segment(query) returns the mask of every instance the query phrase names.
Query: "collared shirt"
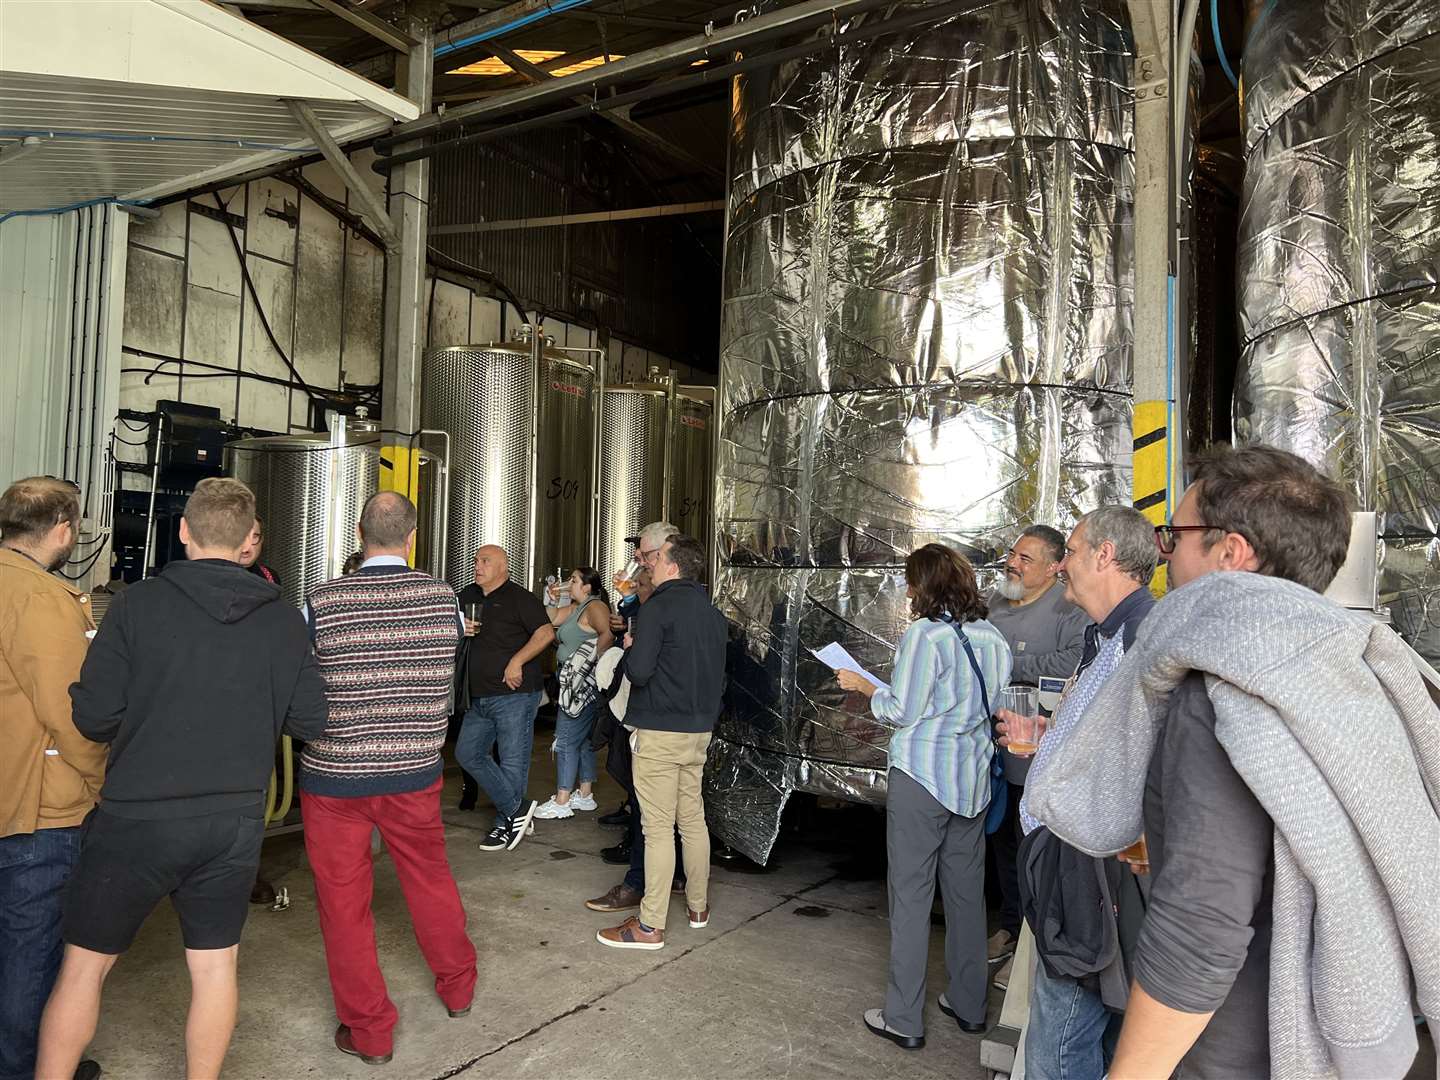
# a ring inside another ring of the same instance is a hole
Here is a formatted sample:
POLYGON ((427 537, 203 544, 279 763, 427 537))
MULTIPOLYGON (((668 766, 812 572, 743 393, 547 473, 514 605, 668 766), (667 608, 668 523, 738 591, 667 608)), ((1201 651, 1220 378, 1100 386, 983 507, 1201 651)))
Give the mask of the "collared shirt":
MULTIPOLYGON (((939 620, 917 619, 907 628, 898 648, 890 688, 878 690, 871 699, 872 715, 898 727, 889 740, 889 764, 918 782, 951 813, 972 818, 986 809, 990 794, 988 771, 993 751, 988 710, 959 636, 953 625, 939 620)), ((976 620, 963 626, 979 665, 992 708, 1010 677, 1011 653, 1003 636, 986 620, 976 620)))
MULTIPOLYGON (((1140 624, 1156 602, 1147 588, 1140 587, 1127 596, 1098 624, 1092 623, 1086 628, 1084 650, 1073 680, 1039 745, 1032 768, 1039 768, 1062 747, 1066 736, 1109 677, 1119 666, 1128 647, 1133 644, 1140 624)), ((1043 824, 1028 812, 1028 794, 1022 797, 1019 811, 1022 831, 1027 835, 1043 824)))

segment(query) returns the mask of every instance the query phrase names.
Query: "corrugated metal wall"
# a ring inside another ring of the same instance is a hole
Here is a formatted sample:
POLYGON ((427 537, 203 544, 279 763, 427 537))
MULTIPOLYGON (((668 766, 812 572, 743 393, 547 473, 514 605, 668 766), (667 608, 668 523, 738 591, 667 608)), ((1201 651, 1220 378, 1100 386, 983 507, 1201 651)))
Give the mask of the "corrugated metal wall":
POLYGON ((64 398, 66 342, 61 306, 68 297, 71 277, 62 240, 69 224, 59 216, 13 218, 0 227, 0 485, 27 475, 56 474, 61 468, 64 441, 55 431, 63 428, 63 417, 55 405, 64 398))
MULTIPOLYGON (((718 299, 718 265, 698 242, 677 240, 691 225, 683 219, 666 218, 435 236, 433 245, 456 260, 495 272, 527 302, 609 329, 611 333, 712 372, 715 353, 698 353, 689 297, 698 275, 710 275, 718 299)), ((667 202, 670 198, 645 185, 614 145, 570 125, 435 156, 432 166, 431 227, 583 212, 667 202)))
POLYGON ((111 207, 92 207, 62 215, 14 217, 0 224, 0 486, 29 475, 52 475, 72 480, 81 487, 82 517, 81 540, 65 576, 85 583, 94 567, 101 581, 108 577, 110 470, 106 453, 117 402, 121 306, 126 272, 125 243, 128 216, 111 207))

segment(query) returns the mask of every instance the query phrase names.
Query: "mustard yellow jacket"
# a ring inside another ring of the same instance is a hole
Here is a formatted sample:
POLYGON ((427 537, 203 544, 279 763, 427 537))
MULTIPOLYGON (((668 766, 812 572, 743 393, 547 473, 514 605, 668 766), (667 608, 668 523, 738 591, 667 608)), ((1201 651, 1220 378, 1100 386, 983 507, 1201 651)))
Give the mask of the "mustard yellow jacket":
POLYGON ((87 633, 95 628, 88 598, 17 551, 0 548, 0 837, 80 824, 99 798, 108 747, 83 738, 72 725, 69 687, 77 680, 89 641, 87 633))

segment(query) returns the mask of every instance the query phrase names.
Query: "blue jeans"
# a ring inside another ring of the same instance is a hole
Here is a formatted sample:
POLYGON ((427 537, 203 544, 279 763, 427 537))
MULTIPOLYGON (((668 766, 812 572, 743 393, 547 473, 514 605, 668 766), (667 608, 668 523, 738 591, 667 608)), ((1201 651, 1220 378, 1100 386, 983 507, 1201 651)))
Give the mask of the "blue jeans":
POLYGON ((80 826, 44 830, 0 838, 0 1080, 28 1080, 33 1074, 41 1015, 57 976, 63 952, 61 926, 65 885, 78 858, 81 844, 80 826))
POLYGON ((598 697, 584 707, 576 717, 561 709, 557 710, 556 732, 557 790, 571 791, 576 789, 577 776, 580 784, 595 782, 597 776, 595 754, 590 742, 590 737, 595 724, 599 702, 598 697))
POLYGON ((490 797, 500 819, 515 818, 526 796, 533 745, 535 718, 541 696, 539 691, 475 697, 464 718, 456 749, 456 757, 462 768, 473 776, 490 797), (499 764, 492 758, 492 750, 498 746, 499 764))
POLYGON ((1113 1054, 1123 1016, 1111 1012, 1104 1007, 1099 993, 1086 989, 1073 979, 1048 977, 1043 962, 1037 958, 1031 993, 1029 1019, 1025 1045, 1025 1072, 1030 1080, 1102 1080, 1113 1054))

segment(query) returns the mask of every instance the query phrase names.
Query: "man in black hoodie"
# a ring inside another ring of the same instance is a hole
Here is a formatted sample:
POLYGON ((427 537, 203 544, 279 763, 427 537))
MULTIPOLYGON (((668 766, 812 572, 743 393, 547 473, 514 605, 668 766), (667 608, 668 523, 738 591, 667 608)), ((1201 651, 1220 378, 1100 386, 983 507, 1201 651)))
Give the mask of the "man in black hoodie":
POLYGON ((632 773, 645 836, 645 890, 640 913, 619 926, 597 932, 597 941, 610 947, 651 950, 662 949, 675 865, 673 834, 678 824, 683 844, 687 913, 690 927, 698 929, 708 925, 709 836, 705 820, 701 784, 711 733, 721 710, 728 631, 726 620, 710 601, 700 580, 705 564, 704 548, 693 537, 670 535, 651 569, 655 590, 638 615, 633 635, 627 635, 626 668, 631 687, 624 723, 634 731, 632 773))
POLYGON ((173 562, 157 577, 132 586, 113 601, 71 691, 74 727, 87 738, 111 745, 99 809, 86 821, 82 852, 66 896, 63 966, 42 1022, 37 1076, 69 1078, 97 1026, 102 982, 158 902, 169 894, 179 918, 193 990, 186 1034, 187 1076, 218 1076, 238 1011, 237 954, 264 830, 264 797, 280 732, 308 741, 323 734, 328 716, 324 685, 311 652, 308 631, 298 610, 282 602, 277 586, 243 570, 237 561, 255 518, 254 496, 239 480, 203 479, 187 503, 179 530, 189 561, 173 562))

